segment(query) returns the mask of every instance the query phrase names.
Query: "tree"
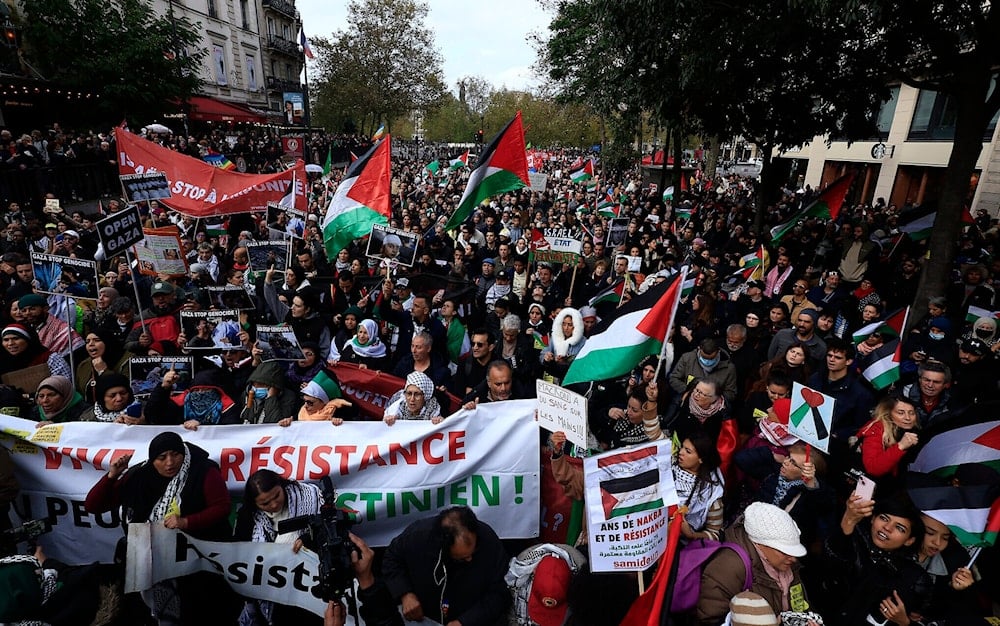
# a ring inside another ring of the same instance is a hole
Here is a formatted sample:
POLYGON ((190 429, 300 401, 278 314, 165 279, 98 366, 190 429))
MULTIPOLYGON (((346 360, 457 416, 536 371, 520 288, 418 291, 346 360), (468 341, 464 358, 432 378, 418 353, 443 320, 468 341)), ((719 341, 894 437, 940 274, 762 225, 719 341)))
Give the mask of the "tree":
POLYGON ((25 53, 31 65, 49 80, 69 87, 94 92, 100 96, 95 105, 102 117, 112 115, 151 118, 162 114, 168 103, 184 101, 196 92, 200 85, 197 70, 205 52, 198 49, 200 38, 195 26, 182 17, 156 16, 148 2, 140 0, 23 0, 25 53))
POLYGON ((365 133, 371 134, 384 122, 391 131, 393 121, 415 110, 428 110, 439 104, 445 90, 440 55, 434 47, 433 33, 423 23, 429 11, 426 3, 415 0, 351 0, 348 5, 347 28, 334 33, 331 39, 317 38, 316 43, 318 74, 313 90, 316 95, 315 115, 318 122, 336 128, 351 120, 365 133))
POLYGON ((937 196, 937 214, 929 245, 929 258, 924 267, 913 310, 924 313, 928 297, 945 293, 954 260, 971 178, 989 125, 1000 109, 1000 91, 997 87, 997 69, 1000 65, 1000 9, 991 2, 967 0, 911 0, 901 3, 885 0, 851 0, 847 3, 810 0, 825 16, 849 22, 857 34, 843 52, 857 59, 866 51, 874 49, 880 54, 865 56, 879 60, 876 70, 918 88, 934 91, 950 98, 955 111, 955 134, 947 168, 937 196))

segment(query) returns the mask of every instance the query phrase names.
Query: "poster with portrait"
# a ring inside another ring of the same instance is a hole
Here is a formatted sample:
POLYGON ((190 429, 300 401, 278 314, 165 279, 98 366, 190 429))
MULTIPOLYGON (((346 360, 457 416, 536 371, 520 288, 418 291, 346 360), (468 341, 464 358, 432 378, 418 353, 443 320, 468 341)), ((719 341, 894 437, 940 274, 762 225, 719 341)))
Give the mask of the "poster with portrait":
POLYGON ((414 263, 420 236, 407 231, 379 224, 373 224, 368 241, 366 256, 391 263, 412 267, 414 263))
POLYGON ((184 310, 180 311, 180 319, 183 331, 187 341, 186 348, 190 350, 214 350, 241 345, 239 337, 241 329, 238 309, 223 310, 192 311, 184 310))
POLYGON ((218 309, 255 310, 256 306, 253 299, 244 286, 234 285, 224 285, 222 286, 210 286, 203 288, 208 292, 211 307, 218 309))
POLYGON ((143 229, 145 238, 134 246, 133 250, 137 260, 140 273, 153 276, 164 274, 171 276, 180 276, 188 273, 188 263, 182 251, 179 232, 176 226, 170 226, 161 228, 143 229))
POLYGON ((129 174, 119 176, 127 200, 131 202, 146 202, 150 200, 167 199, 171 197, 170 187, 165 173, 158 172, 139 174, 129 174))
POLYGON ((283 92, 283 102, 284 122, 289 125, 299 125, 303 123, 304 115, 304 100, 302 92, 283 92))
POLYGON ((97 299, 99 286, 96 263, 88 259, 79 259, 62 256, 35 252, 30 253, 37 292, 42 293, 68 296, 79 299, 97 299))
POLYGON ((286 235, 290 235, 301 239, 306 226, 305 221, 305 215, 302 211, 289 207, 282 206, 274 202, 267 203, 267 225, 269 229, 286 235))
POLYGON ((613 249, 620 245, 624 244, 627 237, 628 230, 629 218, 614 218, 609 221, 606 245, 607 249, 613 249))
POLYGON ((281 273, 286 269, 290 250, 290 243, 286 241, 245 241, 244 244, 247 248, 250 259, 250 269, 256 272, 264 272, 273 267, 281 273))
POLYGON ((262 360, 302 360, 304 356, 298 341, 291 327, 284 325, 257 325, 257 347, 263 350, 262 360))
POLYGON ((146 357, 132 357, 129 361, 129 376, 133 393, 137 397, 146 398, 158 385, 162 384, 164 375, 169 371, 175 370, 180 376, 172 391, 184 391, 190 386, 193 376, 193 357, 188 356, 182 357, 148 356, 146 357))

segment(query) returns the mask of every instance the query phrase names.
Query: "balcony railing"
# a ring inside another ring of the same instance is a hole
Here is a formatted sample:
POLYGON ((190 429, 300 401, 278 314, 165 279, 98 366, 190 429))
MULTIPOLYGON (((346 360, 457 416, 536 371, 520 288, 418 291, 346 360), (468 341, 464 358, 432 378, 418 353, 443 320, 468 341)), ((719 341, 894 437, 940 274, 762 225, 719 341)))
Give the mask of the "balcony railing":
POLYGON ((262 4, 263 8, 273 10, 286 16, 294 20, 297 18, 297 12, 294 4, 285 0, 262 0, 262 4))
POLYGON ((269 35, 266 44, 268 48, 281 52, 290 56, 299 57, 301 56, 297 43, 275 35, 269 35))
POLYGON ((302 92, 302 85, 297 81, 282 79, 272 76, 267 76, 266 79, 267 88, 270 90, 284 92, 302 92))

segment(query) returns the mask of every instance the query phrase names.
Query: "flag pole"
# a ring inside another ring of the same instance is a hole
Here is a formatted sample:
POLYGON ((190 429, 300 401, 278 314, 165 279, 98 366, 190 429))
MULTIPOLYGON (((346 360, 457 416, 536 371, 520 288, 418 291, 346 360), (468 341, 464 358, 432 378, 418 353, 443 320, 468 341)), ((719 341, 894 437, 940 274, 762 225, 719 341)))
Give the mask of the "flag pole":
MULTIPOLYGON (((673 307, 664 337, 661 348, 656 369, 653 380, 657 380, 662 369, 663 363, 666 357, 666 350, 668 342, 673 326, 680 300, 679 293, 674 302, 673 307)), ((678 289, 682 291, 687 273, 687 267, 682 267, 680 275, 676 280, 679 280, 678 289)))

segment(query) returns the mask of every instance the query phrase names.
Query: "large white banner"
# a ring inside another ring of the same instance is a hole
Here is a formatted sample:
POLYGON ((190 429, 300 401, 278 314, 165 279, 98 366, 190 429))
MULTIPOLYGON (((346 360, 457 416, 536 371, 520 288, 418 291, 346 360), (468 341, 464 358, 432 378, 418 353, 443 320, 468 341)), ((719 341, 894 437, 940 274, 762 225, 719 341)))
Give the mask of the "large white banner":
POLYGON ((34 422, 0 414, 0 443, 11 450, 22 492, 14 502, 15 515, 23 519, 47 518, 54 530, 41 540, 48 553, 70 563, 109 561, 122 531, 118 511, 93 516, 83 508, 87 493, 116 458, 134 453, 131 465, 146 459, 149 441, 160 431, 171 430, 204 449, 218 464, 236 502, 241 496, 246 478, 259 469, 272 469, 286 478, 317 483, 329 474, 337 490, 337 505, 357 510, 362 521, 354 530, 372 546, 384 546, 410 523, 453 505, 468 505, 503 538, 537 537, 539 526, 539 450, 534 399, 482 404, 474 411, 463 411, 433 426, 429 421, 398 421, 391 427, 381 422, 347 422, 337 428, 328 422, 296 422, 285 429, 276 425, 208 426, 192 432, 178 427, 131 426, 90 422, 77 422, 37 428, 34 422))
POLYGON ((643 571, 661 557, 666 548, 668 508, 678 503, 671 465, 671 445, 669 439, 613 451, 584 459, 586 518, 589 541, 590 570, 597 572, 643 571))

